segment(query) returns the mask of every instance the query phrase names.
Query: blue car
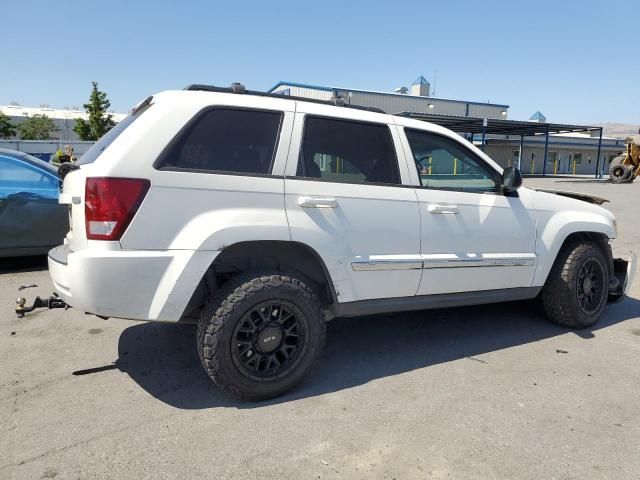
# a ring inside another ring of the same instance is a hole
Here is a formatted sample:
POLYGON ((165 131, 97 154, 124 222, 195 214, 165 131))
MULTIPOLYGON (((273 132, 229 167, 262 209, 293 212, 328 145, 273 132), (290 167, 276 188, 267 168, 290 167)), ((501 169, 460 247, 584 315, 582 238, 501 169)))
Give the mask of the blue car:
POLYGON ((45 254, 53 247, 62 244, 69 227, 68 212, 67 206, 58 204, 59 182, 56 168, 43 160, 21 152, 0 148, 0 257, 28 256, 45 254))

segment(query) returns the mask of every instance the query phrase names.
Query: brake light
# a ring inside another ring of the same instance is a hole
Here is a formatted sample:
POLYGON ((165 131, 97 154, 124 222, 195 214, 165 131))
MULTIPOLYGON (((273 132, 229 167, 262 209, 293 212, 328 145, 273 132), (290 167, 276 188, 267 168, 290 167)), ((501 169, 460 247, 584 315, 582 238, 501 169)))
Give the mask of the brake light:
POLYGON ((143 200, 150 186, 150 181, 142 179, 120 178, 87 178, 85 190, 85 222, 87 239, 94 240, 119 240, 129 224, 143 200))

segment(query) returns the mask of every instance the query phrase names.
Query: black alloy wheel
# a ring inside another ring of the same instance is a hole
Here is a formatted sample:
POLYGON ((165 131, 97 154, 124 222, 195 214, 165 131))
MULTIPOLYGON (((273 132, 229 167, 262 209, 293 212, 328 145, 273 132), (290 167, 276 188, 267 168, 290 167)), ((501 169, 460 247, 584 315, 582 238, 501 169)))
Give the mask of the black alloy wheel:
POLYGON ((577 278, 577 283, 576 294, 579 306, 585 313, 590 314, 598 310, 602 304, 606 282, 605 281, 605 274, 603 270, 602 265, 591 257, 584 262, 579 271, 577 278))
POLYGON ((235 398, 254 401, 272 398, 283 394, 295 387, 311 369, 321 353, 326 337, 326 323, 321 303, 314 289, 298 278, 279 272, 249 272, 229 281, 211 296, 202 312, 197 331, 197 346, 201 361, 209 377, 222 389, 235 398))
POLYGON ((540 297, 547 317, 552 321, 563 326, 573 328, 584 328, 593 325, 601 316, 607 303, 609 290, 609 270, 606 256, 600 243, 575 239, 567 242, 561 249, 547 278, 540 297))
POLYGON ((304 317, 297 307, 292 303, 280 300, 269 300, 260 303, 246 313, 237 324, 233 332, 231 349, 233 361, 242 373, 253 380, 271 380, 286 375, 296 364, 305 344, 308 333, 304 317))

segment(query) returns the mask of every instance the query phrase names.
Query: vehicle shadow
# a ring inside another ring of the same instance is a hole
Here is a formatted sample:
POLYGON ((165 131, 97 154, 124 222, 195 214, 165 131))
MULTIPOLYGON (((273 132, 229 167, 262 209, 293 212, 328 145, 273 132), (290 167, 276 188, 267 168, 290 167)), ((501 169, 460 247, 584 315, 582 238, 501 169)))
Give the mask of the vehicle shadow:
POLYGON ((17 257, 0 258, 0 273, 8 273, 29 272, 47 270, 48 266, 48 260, 47 255, 43 255, 39 256, 17 257))
MULTIPOLYGON (((256 403, 239 402, 228 398, 211 382, 201 366, 195 349, 195 330, 194 326, 151 323, 135 324, 122 332, 118 346, 119 360, 114 364, 149 393, 161 401, 178 408, 197 409, 225 406, 240 408, 256 408, 356 387, 373 380, 467 357, 471 357, 564 334, 570 331, 546 321, 537 303, 529 301, 455 309, 424 311, 390 315, 337 319, 328 324, 326 350, 317 368, 295 391, 277 399, 256 403)), ((640 301, 629 298, 618 304, 609 306, 601 320, 594 327, 574 332, 587 341, 594 337, 594 332, 640 315, 640 301)))

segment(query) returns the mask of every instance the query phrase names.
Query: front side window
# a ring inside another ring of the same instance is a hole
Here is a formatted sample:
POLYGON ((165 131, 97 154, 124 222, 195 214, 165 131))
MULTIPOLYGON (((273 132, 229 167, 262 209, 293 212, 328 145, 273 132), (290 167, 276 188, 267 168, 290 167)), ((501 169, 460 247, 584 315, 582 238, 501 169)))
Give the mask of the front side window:
POLYGON ((159 168, 180 169, 214 173, 227 173, 270 174, 283 113, 278 112, 222 108, 213 108, 200 113, 182 133, 172 142, 159 161, 159 168))
POLYGON ((405 129, 422 187, 429 188, 481 193, 498 191, 499 175, 471 152, 457 142, 444 136, 422 131, 405 129))
POLYGON ((306 120, 302 147, 296 175, 300 177, 315 178, 331 182, 401 184, 394 145, 388 126, 384 125, 314 117, 308 117, 306 120))

